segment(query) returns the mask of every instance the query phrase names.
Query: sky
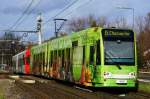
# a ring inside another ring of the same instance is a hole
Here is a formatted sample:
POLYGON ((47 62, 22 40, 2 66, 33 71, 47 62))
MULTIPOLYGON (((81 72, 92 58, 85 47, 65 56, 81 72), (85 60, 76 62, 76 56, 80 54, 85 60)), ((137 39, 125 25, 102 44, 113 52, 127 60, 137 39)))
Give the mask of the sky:
MULTIPOLYGON (((128 9, 119 9, 118 7, 134 8, 134 12, 135 18, 139 16, 146 16, 147 13, 150 12, 150 0, 32 0, 1 0, 0 7, 0 30, 10 30, 8 29, 15 30, 36 30, 36 25, 37 17, 39 13, 42 13, 43 24, 42 27, 43 40, 51 37, 54 36, 54 23, 53 19, 56 18, 64 18, 68 20, 71 20, 72 18, 85 17, 92 14, 93 15, 98 17, 99 16, 105 16, 109 19, 113 20, 113 19, 119 17, 117 16, 122 16, 126 18, 127 18, 129 24, 132 24, 133 20, 132 18, 133 16, 133 11, 128 9), (67 6, 72 4, 73 5, 66 9, 67 6), (26 8, 30 5, 28 9, 26 8), (53 17, 57 15, 58 13, 57 17, 53 17), (26 13, 24 12, 26 9, 26 13)), ((30 34, 26 37, 22 38, 28 40, 36 42, 37 38, 38 38, 37 34, 30 34)), ((21 35, 23 34, 19 33, 15 35, 21 35)))

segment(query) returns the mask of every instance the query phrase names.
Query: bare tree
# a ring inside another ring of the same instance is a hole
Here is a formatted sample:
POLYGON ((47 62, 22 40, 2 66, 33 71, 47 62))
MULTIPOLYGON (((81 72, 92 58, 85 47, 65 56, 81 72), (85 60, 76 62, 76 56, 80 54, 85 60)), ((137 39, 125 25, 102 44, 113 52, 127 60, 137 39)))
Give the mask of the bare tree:
POLYGON ((95 17, 93 16, 95 15, 89 15, 88 17, 84 18, 80 18, 72 19, 71 22, 70 20, 68 25, 69 31, 76 31, 74 32, 82 30, 89 27, 99 27, 97 26, 102 27, 104 27, 107 23, 106 24, 107 20, 106 17, 102 16, 97 18, 95 17))
POLYGON ((150 12, 149 14, 148 12, 147 17, 145 17, 145 23, 146 21, 145 26, 145 30, 146 32, 150 32, 150 12))
POLYGON ((98 18, 97 25, 100 27, 105 27, 106 24, 107 26, 107 18, 105 16, 101 16, 98 18))
POLYGON ((117 17, 112 23, 112 25, 116 27, 117 28, 129 28, 129 27, 127 23, 127 21, 125 17, 117 17))
POLYGON ((76 31, 74 32, 82 30, 85 28, 85 20, 83 18, 79 18, 77 19, 72 19, 71 22, 70 20, 68 24, 69 28, 69 31, 76 31))
POLYGON ((144 63, 145 59, 144 61, 144 55, 143 55, 145 48, 144 44, 145 40, 145 33, 143 33, 145 32, 141 33, 138 35, 137 42, 138 40, 137 45, 138 53, 137 51, 138 57, 138 64, 142 69, 142 65, 143 66, 145 62, 144 63))
POLYGON ((138 17, 137 24, 137 26, 139 31, 138 40, 137 38, 138 42, 138 46, 139 60, 141 64, 140 65, 145 67, 143 68, 149 68, 150 70, 150 43, 149 45, 150 39, 149 40, 150 36, 150 13, 147 13, 149 14, 145 17, 138 17))
POLYGON ((89 15, 85 20, 87 20, 87 26, 90 27, 97 27, 97 22, 93 15, 89 15))
POLYGON ((145 25, 145 20, 143 16, 139 16, 136 18, 136 22, 137 32, 142 33, 144 31, 145 25))

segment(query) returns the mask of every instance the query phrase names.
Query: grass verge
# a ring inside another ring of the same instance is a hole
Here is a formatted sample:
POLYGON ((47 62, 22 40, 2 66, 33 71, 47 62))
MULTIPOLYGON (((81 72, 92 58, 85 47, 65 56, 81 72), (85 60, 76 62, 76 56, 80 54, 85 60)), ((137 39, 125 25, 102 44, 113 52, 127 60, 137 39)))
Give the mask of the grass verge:
POLYGON ((0 99, 5 99, 3 95, 1 96, 0 94, 0 99))
POLYGON ((139 81, 138 91, 148 93, 150 93, 150 83, 140 82, 139 81))

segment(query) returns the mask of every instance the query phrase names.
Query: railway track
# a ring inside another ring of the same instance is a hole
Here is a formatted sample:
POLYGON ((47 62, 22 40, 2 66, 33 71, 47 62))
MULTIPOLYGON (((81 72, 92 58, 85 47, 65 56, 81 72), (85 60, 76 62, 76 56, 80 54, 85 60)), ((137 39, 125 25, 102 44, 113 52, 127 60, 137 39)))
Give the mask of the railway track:
POLYGON ((54 80, 48 80, 40 78, 29 76, 22 76, 21 79, 30 79, 35 80, 35 83, 33 84, 26 84, 19 81, 16 81, 16 84, 21 87, 21 89, 27 92, 29 91, 33 93, 35 98, 38 99, 60 99, 58 98, 65 99, 150 99, 150 97, 148 95, 140 93, 132 93, 134 92, 127 93, 120 95, 121 94, 116 94, 110 93, 106 91, 95 91, 88 89, 80 87, 77 88, 72 86, 68 86, 62 83, 57 82, 54 80))
MULTIPOLYGON (((34 88, 33 89, 33 85, 26 84, 19 81, 17 81, 15 82, 16 86, 19 86, 19 90, 20 88, 22 92, 23 90, 23 92, 31 94, 31 97, 31 98, 36 99, 49 99, 49 96, 41 91, 37 90, 34 88), (33 93, 31 93, 31 92, 32 92, 33 93)), ((28 98, 23 98, 26 99, 28 98)))
POLYGON ((109 99, 107 98, 112 99, 123 99, 119 97, 114 95, 111 95, 107 93, 99 91, 100 92, 96 92, 89 89, 79 87, 75 86, 76 87, 71 86, 67 86, 61 83, 57 82, 53 80, 45 80, 35 77, 28 76, 24 76, 24 78, 31 79, 37 80, 35 81, 37 82, 33 85, 35 85, 34 88, 38 90, 42 90, 42 92, 46 93, 44 94, 49 94, 52 98, 53 99, 58 99, 59 96, 62 99, 109 99), (43 85, 44 82, 44 87, 43 85))
MULTIPOLYGON (((36 83, 29 87, 33 87, 32 88, 37 90, 40 91, 39 94, 42 90, 43 93, 49 96, 49 98, 56 99, 60 98, 63 99, 87 99, 86 95, 80 94, 75 93, 77 92, 73 92, 69 90, 66 90, 69 88, 64 88, 64 86, 58 84, 53 80, 48 81, 46 80, 41 79, 34 77, 33 78, 31 77, 21 77, 23 80, 23 78, 27 79, 31 79, 31 78, 35 80, 36 80, 36 83)), ((22 88, 26 87, 27 88, 26 86, 28 84, 24 84, 22 85, 26 85, 22 88)), ((44 99, 42 98, 37 98, 40 99, 44 99)))
POLYGON ((144 93, 138 92, 134 93, 132 92, 126 95, 126 97, 128 99, 150 99, 150 95, 144 93))

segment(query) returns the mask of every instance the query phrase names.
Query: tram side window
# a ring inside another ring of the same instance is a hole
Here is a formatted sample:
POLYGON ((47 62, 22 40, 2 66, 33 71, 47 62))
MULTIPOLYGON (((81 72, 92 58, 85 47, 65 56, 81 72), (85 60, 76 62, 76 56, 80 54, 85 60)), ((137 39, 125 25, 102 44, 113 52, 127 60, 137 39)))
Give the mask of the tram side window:
POLYGON ((85 46, 83 46, 83 57, 82 64, 84 64, 85 58, 85 46))
POLYGON ((98 65, 102 64, 101 63, 100 55, 101 57, 100 52, 100 40, 97 41, 96 54, 96 64, 98 65))
POLYGON ((30 56, 28 56, 27 59, 27 63, 30 64, 30 56))
POLYGON ((64 50, 62 50, 62 67, 64 67, 64 50))
POLYGON ((45 66, 45 53, 43 51, 43 66, 45 66))
POLYGON ((51 55, 50 59, 51 58, 50 64, 52 67, 53 61, 53 51, 51 51, 51 55))
POLYGON ((38 62, 39 64, 38 58, 38 54, 36 54, 36 62, 35 62, 37 67, 38 66, 39 66, 38 62))
POLYGON ((37 65, 39 66, 40 62, 39 58, 39 54, 37 54, 37 63, 38 61, 37 65))
POLYGON ((93 64, 94 62, 94 46, 90 46, 90 64, 93 64))
POLYGON ((36 60, 35 55, 34 54, 33 59, 33 66, 37 65, 35 64, 36 60))
POLYGON ((78 41, 73 41, 72 43, 72 47, 74 47, 78 46, 78 41))
POLYGON ((41 66, 41 53, 38 54, 38 59, 39 63, 38 66, 41 66))
POLYGON ((68 57, 67 57, 70 62, 70 49, 69 47, 67 53, 68 51, 68 57))
POLYGON ((49 61, 48 50, 45 57, 46 57, 46 64, 45 62, 46 65, 48 69, 49 67, 49 61))
POLYGON ((70 64, 70 48, 65 49, 67 50, 67 59, 66 59, 68 67, 70 64))
POLYGON ((33 55, 33 58, 32 63, 34 67, 35 64, 35 55, 33 55))
POLYGON ((23 54, 23 64, 25 64, 25 58, 23 54))
POLYGON ((35 66, 39 65, 38 64, 37 54, 35 54, 35 66))
POLYGON ((62 64, 62 59, 61 50, 58 50, 58 61, 60 67, 62 64))
POLYGON ((39 60, 39 54, 37 54, 37 65, 39 66, 40 61, 39 60))
POLYGON ((42 53, 39 54, 39 59, 40 63, 39 65, 40 67, 43 63, 42 53))
POLYGON ((55 50, 54 53, 54 61, 57 61, 57 50, 55 50))

